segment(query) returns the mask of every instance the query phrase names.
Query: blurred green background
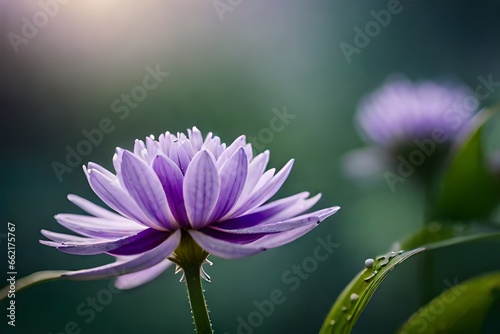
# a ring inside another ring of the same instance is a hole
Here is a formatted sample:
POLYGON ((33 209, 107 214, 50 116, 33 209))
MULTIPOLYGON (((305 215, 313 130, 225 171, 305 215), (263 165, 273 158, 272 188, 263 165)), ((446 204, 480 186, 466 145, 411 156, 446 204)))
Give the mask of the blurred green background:
MULTIPOLYGON (((212 1, 71 1, 67 2, 0 0, 0 99, 2 152, 0 165, 1 195, 0 246, 6 255, 6 222, 16 222, 16 247, 18 278, 45 269, 76 269, 92 267, 109 261, 108 256, 76 257, 39 244, 41 229, 64 231, 52 217, 59 212, 79 213, 65 197, 71 192, 100 203, 88 185, 80 166, 90 160, 112 169, 111 159, 116 146, 132 149, 134 139, 167 131, 176 132, 195 125, 204 133, 212 131, 228 143, 241 134, 256 136, 270 125, 274 109, 285 110, 295 118, 263 145, 272 152, 270 166, 280 168, 293 156, 297 162, 279 197, 305 190, 323 194, 319 207, 340 205, 343 209, 304 237, 289 245, 244 259, 232 261, 211 257, 214 265, 207 269, 213 280, 205 288, 215 333, 237 333, 238 317, 245 319, 257 309, 253 301, 261 302, 278 288, 286 297, 253 333, 316 333, 339 292, 362 267, 364 259, 387 251, 392 243, 422 226, 423 196, 407 182, 392 193, 384 181, 366 186, 347 179, 342 172, 342 155, 362 145, 352 120, 358 101, 393 73, 402 73, 413 79, 455 77, 475 89, 480 75, 500 82, 499 1, 400 1, 401 11, 347 62, 339 46, 342 42, 354 44, 355 29, 375 20, 370 12, 386 9, 391 1, 220 1, 229 4, 221 19, 212 1), (52 167, 54 161, 64 164, 68 146, 74 150, 85 137, 82 131, 96 129, 103 118, 110 119, 114 130, 104 135, 75 168, 58 178, 52 167), (341 245, 293 291, 281 276, 313 254, 319 238, 328 238, 341 245), (149 66, 170 74, 125 116, 110 109, 113 102, 142 83, 149 66), (42 25, 26 39, 13 48, 11 32, 21 37, 27 20, 42 25), (38 14, 44 3, 59 4, 48 9, 53 16, 38 14)), ((191 333, 192 326, 185 288, 171 268, 156 280, 135 290, 110 295, 107 281, 86 282, 62 281, 37 286, 16 295, 16 328, 6 326, 5 301, 1 302, 1 333, 71 333, 66 324, 73 322, 80 333, 191 333), (112 296, 89 317, 88 298, 112 296)), ((392 333, 419 307, 418 257, 396 269, 377 292, 356 327, 354 333, 392 333)), ((446 282, 462 281, 484 271, 497 269, 500 262, 499 243, 463 246, 436 252, 435 293, 447 288, 446 282)), ((487 333, 498 333, 500 307, 497 303, 488 316, 487 333)), ((500 93, 495 91, 482 105, 490 105, 500 101, 500 93)), ((4 283, 6 268, 0 274, 4 283)))

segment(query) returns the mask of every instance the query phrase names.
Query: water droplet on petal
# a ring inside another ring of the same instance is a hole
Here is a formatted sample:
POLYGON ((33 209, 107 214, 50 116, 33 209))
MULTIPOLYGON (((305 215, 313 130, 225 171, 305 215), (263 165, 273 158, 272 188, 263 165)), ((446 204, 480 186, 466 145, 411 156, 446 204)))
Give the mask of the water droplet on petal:
POLYGON ((336 322, 335 320, 330 320, 329 324, 332 326, 334 326, 336 322))
POLYGON ((355 293, 352 293, 350 297, 351 302, 353 302, 359 299, 359 295, 355 293))
POLYGON ((372 268, 375 262, 375 260, 371 258, 369 258, 365 260, 365 266, 368 268, 372 268))

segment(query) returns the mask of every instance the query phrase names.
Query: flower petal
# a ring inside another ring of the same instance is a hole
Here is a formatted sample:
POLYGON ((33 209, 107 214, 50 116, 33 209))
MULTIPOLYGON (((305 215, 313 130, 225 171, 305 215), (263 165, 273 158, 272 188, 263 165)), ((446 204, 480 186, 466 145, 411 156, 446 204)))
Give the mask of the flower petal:
POLYGON ((208 252, 219 257, 227 259, 232 259, 239 258, 251 255, 262 252, 266 250, 266 248, 259 246, 250 246, 243 244, 232 242, 210 236, 200 231, 192 230, 188 230, 189 233, 198 245, 204 249, 208 252))
POLYGON ((190 158, 188 154, 182 144, 178 141, 178 140, 173 143, 172 143, 170 147, 170 151, 168 155, 172 160, 172 161, 176 163, 183 175, 186 171, 190 163, 190 158))
POLYGON ((247 177, 248 167, 247 155, 243 147, 240 147, 229 159, 226 164, 222 168, 220 174, 221 185, 220 186, 220 193, 217 204, 211 216, 210 221, 215 221, 230 211, 239 198, 244 186, 247 177))
POLYGON ((114 168, 117 176, 119 176, 121 173, 121 167, 123 152, 124 151, 122 148, 118 147, 115 150, 115 154, 114 154, 112 159, 113 165, 114 168))
POLYGON ((91 169, 97 170, 103 174, 103 175, 111 180, 117 180, 117 176, 98 164, 91 162, 89 162, 87 166, 88 171, 89 170, 93 170, 91 169))
POLYGON ((115 286, 120 289, 125 290, 134 288, 144 284, 156 278, 157 277, 173 264, 170 260, 164 258, 164 260, 153 266, 144 270, 133 273, 122 275, 116 278, 115 286))
POLYGON ((274 168, 270 168, 272 169, 267 170, 259 179, 253 190, 251 194, 252 195, 254 194, 271 180, 275 175, 276 169, 274 168))
POLYGON ((55 243, 49 241, 41 240, 40 239, 40 243, 51 246, 56 247, 60 244, 60 243, 69 241, 78 243, 79 242, 86 242, 90 239, 89 238, 77 236, 66 234, 54 232, 42 229, 41 234, 55 242, 55 243))
POLYGON ((152 167, 160 180, 161 183, 168 202, 169 207, 174 217, 182 227, 190 227, 184 203, 183 186, 183 181, 184 177, 178 166, 169 158, 164 156, 158 155, 153 162, 152 167))
POLYGON ((137 234, 138 238, 131 242, 112 250, 107 253, 114 255, 134 255, 143 253, 150 250, 159 245, 168 238, 171 234, 167 232, 162 232, 152 229, 147 229, 137 234))
POLYGON ((247 180, 243 191, 240 200, 246 199, 248 195, 250 195, 256 185, 264 172, 269 160, 270 153, 267 149, 266 151, 262 153, 257 156, 249 163, 248 174, 247 180))
POLYGON ((235 229, 251 227, 268 221, 272 219, 275 221, 292 217, 309 209, 310 207, 304 205, 305 202, 314 205, 317 196, 308 200, 303 200, 309 196, 309 192, 304 192, 272 202, 255 209, 244 215, 236 218, 232 218, 212 225, 218 228, 225 229, 235 229), (303 209, 305 210, 298 212, 294 212, 303 209), (291 211, 291 215, 287 213, 291 211))
POLYGON ((195 155, 188 168, 185 175, 183 187, 183 192, 187 215, 191 225, 195 230, 205 226, 217 202, 219 196, 220 186, 220 180, 213 159, 206 150, 202 150, 195 155))
POLYGON ((178 136, 178 140, 184 149, 189 159, 190 162, 194 156, 196 152, 194 152, 192 144, 188 139, 185 134, 181 133, 179 137, 178 136))
POLYGON ((158 140, 159 142, 160 151, 167 156, 170 151, 170 146, 173 141, 174 140, 170 137, 173 136, 168 131, 165 133, 160 135, 158 140))
POLYGON ((293 165, 294 160, 292 159, 268 182, 259 188, 255 190, 236 212, 232 213, 232 216, 238 216, 254 208, 259 206, 265 202, 273 196, 281 187, 288 176, 290 172, 293 165))
POLYGON ((158 245, 170 235, 166 232, 162 232, 149 228, 133 235, 117 239, 111 240, 92 238, 86 238, 86 240, 75 240, 75 238, 70 238, 63 240, 57 245, 50 244, 55 247, 60 251, 71 254, 84 255, 94 255, 114 251, 114 254, 121 255, 131 255, 144 252, 150 250, 158 245))
POLYGON ((311 230, 318 226, 318 223, 337 212, 341 208, 337 207, 332 207, 307 214, 297 218, 301 218, 309 216, 312 222, 302 227, 297 228, 284 232, 272 234, 269 234, 252 243, 251 246, 258 247, 264 247, 268 249, 275 248, 291 242, 302 236, 311 230))
POLYGON ((217 164, 216 165, 219 171, 220 171, 223 166, 233 155, 236 151, 242 147, 244 147, 246 143, 246 137, 243 135, 234 140, 232 144, 224 150, 217 160, 217 164))
POLYGON ((157 155, 161 154, 161 150, 160 150, 158 142, 154 140, 154 137, 155 136, 151 135, 145 138, 146 141, 147 159, 146 161, 149 166, 152 162, 157 155))
POLYGON ((266 249, 270 249, 279 247, 289 243, 295 240, 304 235, 316 227, 319 224, 309 224, 302 227, 297 228, 287 231, 279 233, 269 234, 256 241, 252 246, 257 247, 265 247, 266 249))
POLYGON ((176 248, 180 242, 181 234, 181 230, 176 230, 161 244, 155 248, 137 257, 135 257, 131 260, 123 262, 117 262, 89 269, 75 271, 64 274, 63 277, 78 280, 91 280, 109 278, 136 272, 152 267, 161 262, 171 254, 176 248))
POLYGON ((110 219, 104 218, 73 214, 57 214, 55 217, 59 224, 71 230, 87 237, 106 238, 113 239, 132 235, 139 232, 145 228, 145 227, 129 220, 128 222, 116 221, 110 219))
POLYGON ((106 177, 100 172, 97 170, 93 169, 88 171, 88 179, 92 189, 99 197, 102 200, 110 207, 121 214, 148 227, 157 227, 161 229, 166 229, 161 226, 159 226, 146 217, 142 211, 126 191, 121 186, 116 180, 112 180, 106 177))
MULTIPOLYGON (((318 202, 322 195, 318 194, 310 198, 306 198, 310 194, 306 192, 302 193, 305 197, 300 197, 298 201, 293 204, 286 207, 283 205, 285 201, 281 203, 281 200, 274 201, 260 207, 250 212, 258 211, 263 212, 265 211, 269 213, 273 211, 276 213, 273 215, 268 215, 268 218, 261 220, 260 224, 264 224, 269 222, 283 220, 295 217, 296 216, 305 212, 311 208, 318 202), (281 210, 277 209, 281 206, 281 210)), ((283 199, 286 200, 287 198, 283 199)))
POLYGON ((147 164, 129 151, 123 151, 121 171, 125 187, 131 196, 143 211, 153 222, 170 230, 173 230, 179 227, 169 210, 167 200, 160 181, 157 176, 147 164))
POLYGON ((71 202, 79 207, 86 212, 96 217, 103 218, 114 221, 127 222, 131 222, 130 220, 122 216, 105 209, 77 195, 69 194, 67 197, 71 202))
POLYGON ((228 229, 221 229, 218 227, 211 227, 213 228, 222 231, 230 233, 243 234, 254 234, 263 233, 267 234, 272 233, 283 232, 312 224, 318 224, 327 217, 334 214, 340 207, 332 207, 334 208, 325 209, 311 213, 306 214, 296 217, 280 221, 275 222, 271 222, 263 224, 259 224, 252 226, 243 228, 227 230, 228 229))
POLYGON ((200 150, 203 143, 203 139, 200 131, 195 127, 193 127, 192 130, 190 129, 187 130, 188 132, 189 139, 193 147, 194 152, 195 151, 199 151, 200 150))

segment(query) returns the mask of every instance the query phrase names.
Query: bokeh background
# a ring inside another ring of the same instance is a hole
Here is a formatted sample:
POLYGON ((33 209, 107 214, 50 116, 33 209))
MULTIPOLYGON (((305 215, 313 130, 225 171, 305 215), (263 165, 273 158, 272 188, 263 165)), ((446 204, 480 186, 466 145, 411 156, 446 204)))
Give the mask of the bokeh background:
MULTIPOLYGON (((400 184, 394 193, 383 180, 366 184, 347 179, 342 170, 342 157, 352 149, 364 147, 352 121, 359 100, 393 73, 402 73, 413 79, 453 77, 475 88, 480 75, 500 82, 499 1, 400 1, 401 11, 358 53, 352 54, 348 63, 339 46, 342 42, 354 44, 355 28, 374 20, 371 11, 387 9, 389 1, 305 1, 291 0, 219 1, 227 6, 221 18, 211 1, 140 1, 97 0, 56 2, 0 0, 0 16, 1 210, 1 234, 7 233, 6 222, 16 222, 18 278, 39 270, 88 268, 110 261, 106 256, 81 257, 64 254, 38 243, 41 228, 63 232, 52 217, 59 212, 79 213, 65 196, 72 192, 100 203, 88 185, 80 166, 90 160, 110 168, 115 146, 132 149, 133 139, 169 131, 177 132, 196 124, 204 134, 211 130, 228 143, 241 134, 256 136, 270 126, 274 109, 287 112, 295 117, 262 145, 271 150, 271 167, 282 167, 293 156, 297 161, 280 197, 304 190, 323 194, 320 206, 340 205, 343 209, 306 236, 284 247, 244 259, 231 261, 210 257, 214 264, 208 270, 213 282, 204 285, 216 333, 237 333, 238 317, 245 319, 256 310, 255 301, 267 300, 274 289, 282 290, 287 300, 276 308, 253 333, 316 333, 339 292, 362 267, 365 259, 387 251, 391 244, 421 227, 422 221, 423 197, 410 183, 400 184), (341 244, 294 292, 281 276, 312 255, 320 237, 341 244), (105 117, 114 125, 76 166, 58 178, 52 167, 55 161, 65 165, 68 146, 74 150, 85 137, 82 131, 96 129, 105 117), (141 84, 149 66, 170 74, 126 115, 112 111, 111 104, 141 84), (39 13, 45 3, 58 4, 45 24, 15 48, 9 38, 9 32, 21 36, 26 21, 43 20, 39 13)), ((70 322, 76 323, 75 333, 191 333, 192 327, 185 289, 171 269, 154 281, 134 290, 113 294, 108 304, 99 306, 90 320, 88 298, 109 295, 108 281, 85 282, 61 281, 37 286, 17 294, 16 328, 6 326, 5 302, 1 302, 1 333, 72 333, 70 322)), ((395 331, 419 305, 418 257, 399 267, 375 294, 356 327, 354 333, 390 333, 395 331)), ((436 252, 435 293, 447 288, 446 282, 462 281, 484 271, 499 269, 498 243, 464 246, 436 252)), ((488 315, 486 333, 498 333, 500 309, 498 303, 488 315)), ((491 105, 500 101, 500 92, 495 91, 482 105, 491 105)), ((1 263, 1 282, 5 282, 6 263, 1 263)), ((0 237, 2 253, 6 254, 6 241, 0 237)))

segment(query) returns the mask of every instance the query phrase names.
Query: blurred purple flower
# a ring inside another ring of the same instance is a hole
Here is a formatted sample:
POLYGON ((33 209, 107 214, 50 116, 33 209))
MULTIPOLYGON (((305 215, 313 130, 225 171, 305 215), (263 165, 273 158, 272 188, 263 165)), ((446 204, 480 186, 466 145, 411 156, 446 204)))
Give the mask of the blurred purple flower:
POLYGON ((388 167, 399 164, 402 159, 407 159, 411 153, 424 147, 426 158, 425 164, 427 168, 420 168, 417 174, 426 175, 436 169, 448 151, 449 147, 470 127, 471 119, 479 107, 479 101, 472 90, 462 85, 441 83, 430 81, 423 81, 414 83, 403 77, 399 76, 389 80, 377 90, 364 98, 359 105, 355 119, 355 124, 365 141, 374 145, 370 147, 351 151, 344 156, 343 163, 346 174, 354 179, 362 180, 366 184, 372 176, 383 173, 388 167))
POLYGON ((65 227, 81 235, 77 236, 42 230, 42 234, 52 241, 40 241, 65 253, 82 255, 107 254, 116 257, 117 262, 90 269, 69 272, 65 276, 74 279, 88 280, 114 277, 118 277, 116 284, 121 289, 131 288, 152 280, 164 271, 172 262, 168 259, 179 245, 182 237, 187 234, 202 248, 207 252, 226 259, 238 258, 254 254, 289 243, 316 227, 318 223, 336 212, 340 207, 333 207, 303 215, 320 199, 320 194, 308 199, 309 193, 305 192, 265 204, 280 188, 289 174, 294 160, 290 160, 275 176, 275 169, 265 171, 269 158, 269 150, 253 158, 251 145, 247 144, 244 136, 240 136, 228 147, 210 132, 204 140, 200 132, 195 126, 187 136, 179 132, 176 136, 168 132, 161 135, 157 141, 152 137, 147 137, 145 142, 136 140, 133 152, 117 148, 113 161, 116 175, 91 161, 84 170, 91 187, 101 200, 118 213, 111 212, 75 195, 69 195, 68 199, 91 215, 61 214, 55 216, 56 220, 65 227))
POLYGON ((403 78, 390 80, 380 88, 363 99, 358 109, 356 120, 361 133, 367 140, 387 149, 392 149, 411 144, 417 139, 431 137, 434 131, 442 131, 448 140, 453 140, 477 110, 479 102, 472 91, 464 86, 445 84, 429 81, 415 83, 403 78))

